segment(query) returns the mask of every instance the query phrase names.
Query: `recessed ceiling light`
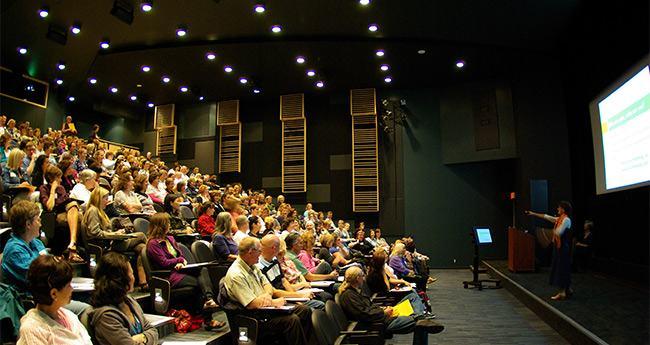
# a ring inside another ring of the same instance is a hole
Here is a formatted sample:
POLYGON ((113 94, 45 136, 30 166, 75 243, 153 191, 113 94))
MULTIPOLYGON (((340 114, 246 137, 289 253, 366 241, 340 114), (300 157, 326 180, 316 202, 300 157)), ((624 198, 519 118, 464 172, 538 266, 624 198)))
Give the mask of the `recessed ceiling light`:
POLYGON ((386 83, 390 83, 392 82, 392 78, 389 76, 388 76, 384 78, 384 82, 386 83))
POLYGON ((368 27, 368 29, 369 31, 374 32, 378 31, 379 28, 377 24, 370 24, 368 27))
POLYGON ((95 85, 97 83, 97 79, 93 77, 92 77, 88 79, 88 82, 93 85, 95 85))
POLYGON ((381 49, 377 50, 376 49, 375 55, 379 57, 383 57, 385 55, 385 51, 381 49))
POLYGON ((27 54, 28 50, 27 48, 23 47, 18 47, 17 50, 19 53, 19 54, 23 55, 27 54))
POLYGON ((363 6, 365 6, 369 5, 370 1, 371 0, 359 0, 359 4, 363 6))
POLYGON ((146 105, 150 108, 153 108, 154 107, 154 103, 149 103, 146 105))
POLYGON ((179 90, 184 93, 188 91, 189 90, 188 87, 185 86, 181 86, 179 90))
POLYGON ((198 97, 199 101, 203 101, 204 100, 204 96, 199 96, 199 99, 198 97))
POLYGON ((307 76, 312 77, 314 77, 316 74, 317 73, 313 70, 309 70, 306 72, 307 76))
POLYGON ((71 26, 71 32, 76 35, 80 33, 81 31, 81 25, 80 23, 76 23, 71 26))
POLYGON ((108 49, 110 46, 110 41, 108 40, 104 40, 100 42, 100 47, 103 49, 108 49))
POLYGON ((137 89, 138 88, 142 88, 142 84, 136 84, 137 89))
POLYGON ((57 68, 60 70, 65 70, 66 66, 64 62, 60 62, 57 64, 57 68))
POLYGON ((62 85, 64 81, 62 79, 58 78, 57 79, 56 77, 55 82, 57 85, 62 85))
POLYGON ((244 77, 241 77, 239 80, 239 81, 241 84, 245 84, 248 83, 248 79, 244 77))
POLYGON ((426 52, 426 50, 425 49, 421 49, 416 52, 420 55, 424 55, 426 52))
POLYGON ((41 18, 46 18, 49 14, 49 8, 46 6, 45 6, 41 8, 38 13, 41 18))
POLYGON ((144 12, 149 12, 152 10, 153 6, 153 5, 152 1, 142 1, 141 6, 141 10, 144 12))
POLYGON ((75 101, 75 97, 73 96, 69 96, 68 99, 68 101, 73 102, 75 101))
POLYGON ((283 30, 282 29, 280 25, 274 25, 271 27, 271 31, 274 33, 279 33, 283 30))
POLYGON ((112 93, 116 93, 118 92, 118 88, 116 87, 112 87, 108 90, 112 93))
POLYGON ((261 90, 257 88, 255 88, 251 91, 253 91, 253 93, 258 94, 262 91, 261 90))
POLYGON ((390 67, 388 67, 390 66, 386 64, 382 64, 380 67, 380 70, 383 71, 388 71, 390 67))
POLYGON ((151 67, 147 65, 143 65, 141 68, 142 71, 145 72, 149 72, 151 69, 151 67))
POLYGON ((465 61, 463 60, 458 60, 455 65, 456 65, 457 69, 458 67, 459 69, 464 67, 465 65, 465 61))
POLYGON ((255 4, 254 9, 255 12, 260 14, 265 12, 266 9, 264 3, 260 2, 259 2, 255 4))
POLYGON ((133 101, 136 101, 137 100, 137 96, 136 95, 132 95, 131 97, 130 95, 130 99, 133 101))
POLYGON ((170 77, 166 76, 163 76, 162 78, 162 82, 165 83, 169 83, 171 81, 170 77))
POLYGON ((186 28, 181 26, 182 27, 177 28, 176 33, 176 34, 178 37, 182 37, 186 36, 187 32, 187 30, 186 28))
POLYGON ((298 64, 302 64, 306 62, 306 59, 302 56, 298 56, 297 58, 296 56, 296 61, 298 64))
POLYGON ((209 52, 206 54, 206 58, 209 60, 214 60, 216 58, 216 54, 211 52, 209 52))
POLYGON ((324 87, 324 82, 322 81, 317 81, 315 85, 317 86, 315 87, 322 88, 324 87))
POLYGON ((230 66, 226 65, 225 67, 224 65, 224 70, 226 73, 230 73, 233 72, 233 68, 230 66))

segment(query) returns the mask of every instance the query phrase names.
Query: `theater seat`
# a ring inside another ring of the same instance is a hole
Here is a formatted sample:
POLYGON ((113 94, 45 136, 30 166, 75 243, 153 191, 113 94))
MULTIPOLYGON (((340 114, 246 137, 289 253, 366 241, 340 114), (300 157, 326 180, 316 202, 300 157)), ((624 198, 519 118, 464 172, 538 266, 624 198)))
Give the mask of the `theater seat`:
POLYGON ((375 332, 361 331, 340 331, 335 323, 321 310, 313 310, 311 315, 316 339, 319 345, 357 344, 384 344, 385 341, 381 335, 375 332))
POLYGON ((141 254, 142 262, 150 289, 150 301, 156 313, 161 314, 161 315, 166 313, 170 305, 173 305, 174 300, 184 298, 182 297, 192 298, 195 292, 193 287, 172 288, 168 278, 172 270, 166 270, 154 269, 147 255, 146 247, 143 247, 141 254))

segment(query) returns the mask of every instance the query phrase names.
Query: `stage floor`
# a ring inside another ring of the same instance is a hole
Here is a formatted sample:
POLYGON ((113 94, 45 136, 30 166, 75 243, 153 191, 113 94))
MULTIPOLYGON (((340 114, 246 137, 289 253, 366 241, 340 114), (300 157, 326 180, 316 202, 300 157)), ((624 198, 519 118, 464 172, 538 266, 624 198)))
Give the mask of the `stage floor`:
POLYGON ((490 261, 486 262, 505 275, 562 313, 610 344, 648 344, 650 340, 649 326, 650 322, 650 292, 646 289, 619 280, 594 273, 572 273, 572 284, 575 294, 570 299, 563 301, 554 301, 550 299, 558 290, 549 284, 549 268, 543 268, 537 273, 514 273, 509 271, 507 267, 507 261, 490 261))
MULTIPOLYGON (((566 340, 537 316, 505 289, 479 291, 474 289, 463 289, 462 281, 472 279, 471 272, 467 269, 441 269, 431 271, 432 276, 439 278, 437 282, 429 285, 427 291, 433 306, 433 310, 437 315, 437 321, 445 326, 445 330, 441 333, 429 336, 429 344, 456 344, 460 345, 475 344, 524 344, 528 345, 569 344, 566 340)), ((393 339, 386 340, 386 344, 412 345, 412 334, 406 335, 395 335, 393 339)))

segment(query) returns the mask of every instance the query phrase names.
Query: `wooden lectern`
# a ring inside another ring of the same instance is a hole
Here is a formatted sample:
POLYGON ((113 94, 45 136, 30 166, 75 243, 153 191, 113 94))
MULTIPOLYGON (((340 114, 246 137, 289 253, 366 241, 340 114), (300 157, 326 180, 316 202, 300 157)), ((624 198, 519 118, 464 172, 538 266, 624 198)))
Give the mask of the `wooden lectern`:
POLYGON ((513 227, 509 227, 508 232, 508 267, 511 272, 530 272, 535 270, 535 240, 533 235, 524 232, 513 227))

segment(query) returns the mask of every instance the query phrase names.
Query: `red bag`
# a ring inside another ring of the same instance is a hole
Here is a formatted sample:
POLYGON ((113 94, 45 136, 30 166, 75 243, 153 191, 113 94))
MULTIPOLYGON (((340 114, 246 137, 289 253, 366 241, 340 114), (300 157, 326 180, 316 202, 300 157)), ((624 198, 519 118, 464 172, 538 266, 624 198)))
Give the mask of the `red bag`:
POLYGON ((193 331, 200 328, 204 322, 203 317, 199 316, 193 316, 183 309, 180 310, 170 309, 166 315, 174 318, 176 332, 185 333, 193 331))

